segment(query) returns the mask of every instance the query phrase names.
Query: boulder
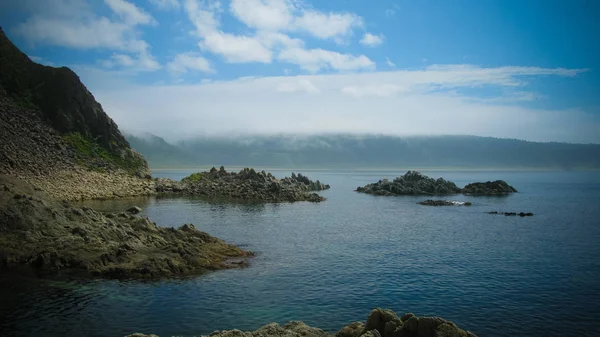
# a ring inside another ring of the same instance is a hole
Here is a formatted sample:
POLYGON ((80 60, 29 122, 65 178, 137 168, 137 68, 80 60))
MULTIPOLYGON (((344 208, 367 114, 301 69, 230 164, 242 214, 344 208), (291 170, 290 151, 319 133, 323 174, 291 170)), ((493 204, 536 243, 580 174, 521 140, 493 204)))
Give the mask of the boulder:
POLYGON ((127 212, 134 214, 138 214, 143 211, 142 210, 140 207, 136 206, 133 206, 128 209, 127 208, 127 212))

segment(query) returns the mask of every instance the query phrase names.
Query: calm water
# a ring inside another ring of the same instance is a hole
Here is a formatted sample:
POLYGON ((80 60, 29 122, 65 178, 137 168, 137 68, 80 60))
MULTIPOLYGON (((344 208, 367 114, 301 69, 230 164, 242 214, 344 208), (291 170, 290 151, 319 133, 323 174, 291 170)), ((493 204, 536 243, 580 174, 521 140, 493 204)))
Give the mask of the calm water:
MULTIPOLYGON (((413 312, 419 315, 440 315, 481 336, 600 336, 600 173, 540 172, 424 172, 433 177, 443 177, 463 186, 469 182, 504 178, 521 192, 508 197, 454 197, 450 199, 473 201, 472 207, 429 207, 417 205, 421 197, 378 197, 352 192, 357 186, 405 173, 400 171, 341 172, 305 171, 310 178, 329 183, 333 189, 321 193, 329 200, 320 204, 305 203, 275 204, 230 203, 194 198, 159 199, 151 198, 98 203, 94 207, 119 211, 132 204, 144 207, 144 214, 163 226, 178 226, 184 223, 193 223, 202 230, 259 253, 249 268, 216 272, 193 279, 150 283, 109 281, 46 281, 3 275, 0 279, 0 336, 120 336, 137 331, 157 333, 161 336, 206 334, 218 329, 254 329, 273 321, 301 320, 333 332, 350 322, 365 319, 370 309, 378 306, 392 309, 399 313, 413 312), (536 216, 524 218, 489 215, 486 211, 532 211, 536 216)), ((156 171, 155 176, 183 177, 190 172, 181 171, 156 171)), ((289 175, 290 171, 272 171, 277 176, 289 175)))

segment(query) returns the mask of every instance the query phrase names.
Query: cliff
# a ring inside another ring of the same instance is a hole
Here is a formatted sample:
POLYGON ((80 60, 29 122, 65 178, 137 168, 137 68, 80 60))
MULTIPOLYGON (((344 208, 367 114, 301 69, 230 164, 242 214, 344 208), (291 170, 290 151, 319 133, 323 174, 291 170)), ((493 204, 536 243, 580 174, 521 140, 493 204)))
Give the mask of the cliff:
MULTIPOLYGON (((11 167, 21 173, 29 173, 31 167, 25 164, 29 155, 22 152, 48 152, 51 157, 58 149, 60 158, 72 159, 74 163, 98 171, 116 171, 121 170, 129 174, 141 177, 149 176, 149 170, 145 159, 139 154, 131 149, 129 144, 119 130, 115 122, 110 118, 72 70, 65 67, 57 68, 41 65, 32 61, 11 42, 0 27, 0 90, 2 129, 7 130, 19 128, 21 133, 16 135, 22 137, 22 130, 28 138, 36 138, 41 128, 51 129, 51 146, 45 146, 45 142, 38 142, 34 148, 15 146, 2 148, 1 158, 12 157, 11 167), (25 126, 15 125, 16 119, 25 120, 25 126), (34 124, 35 128, 25 129, 34 124), (65 147, 71 151, 64 153, 65 147), (26 159, 19 162, 22 156, 26 159)), ((18 137, 3 136, 4 144, 19 142, 18 137)), ((2 164, 0 173, 8 173, 6 165, 2 164)), ((38 167, 46 162, 37 162, 38 167)))

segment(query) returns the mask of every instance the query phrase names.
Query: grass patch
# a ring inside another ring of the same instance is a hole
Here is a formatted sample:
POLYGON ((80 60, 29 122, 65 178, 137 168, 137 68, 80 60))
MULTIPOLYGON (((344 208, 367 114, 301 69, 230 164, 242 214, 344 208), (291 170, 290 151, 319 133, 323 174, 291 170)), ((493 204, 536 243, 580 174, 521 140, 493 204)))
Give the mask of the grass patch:
POLYGON ((79 131, 62 135, 63 141, 75 151, 77 155, 77 163, 93 171, 101 172, 105 173, 110 169, 120 168, 131 174, 135 174, 139 169, 145 166, 145 162, 142 156, 136 155, 133 151, 126 149, 121 153, 115 153, 107 149, 90 138, 83 136, 79 131))

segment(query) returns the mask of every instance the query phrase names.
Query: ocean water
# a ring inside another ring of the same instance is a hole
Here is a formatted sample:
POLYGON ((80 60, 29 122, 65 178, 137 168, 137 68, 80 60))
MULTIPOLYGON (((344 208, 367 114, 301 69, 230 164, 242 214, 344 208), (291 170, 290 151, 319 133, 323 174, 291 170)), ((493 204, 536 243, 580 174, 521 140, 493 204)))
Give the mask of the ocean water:
MULTIPOLYGON (((462 186, 470 182, 503 179, 518 189, 519 193, 505 197, 475 197, 457 196, 444 198, 472 202, 471 207, 429 207, 416 204, 424 197, 380 197, 352 192, 357 186, 406 173, 402 171, 303 171, 311 178, 330 184, 332 189, 320 193, 329 199, 323 203, 286 203, 282 204, 236 203, 198 198, 143 198, 91 203, 94 207, 106 210, 122 210, 134 204, 144 208, 143 214, 164 227, 193 223, 200 229, 257 253, 246 269, 220 271, 189 279, 153 282, 91 280, 45 280, 5 274, 0 276, 0 336, 122 336, 134 332, 156 333, 160 336, 192 336, 224 329, 254 330, 267 323, 297 320, 334 332, 352 321, 365 320, 370 310, 376 307, 390 308, 399 313, 442 316, 481 336, 600 336, 600 172, 423 171, 433 177, 443 177, 462 186), (522 218, 487 214, 488 211, 533 212, 535 216, 522 218)), ((180 178, 190 173, 185 171, 154 171, 155 176, 180 178)), ((271 171, 277 176, 289 175, 291 171, 271 171)))

